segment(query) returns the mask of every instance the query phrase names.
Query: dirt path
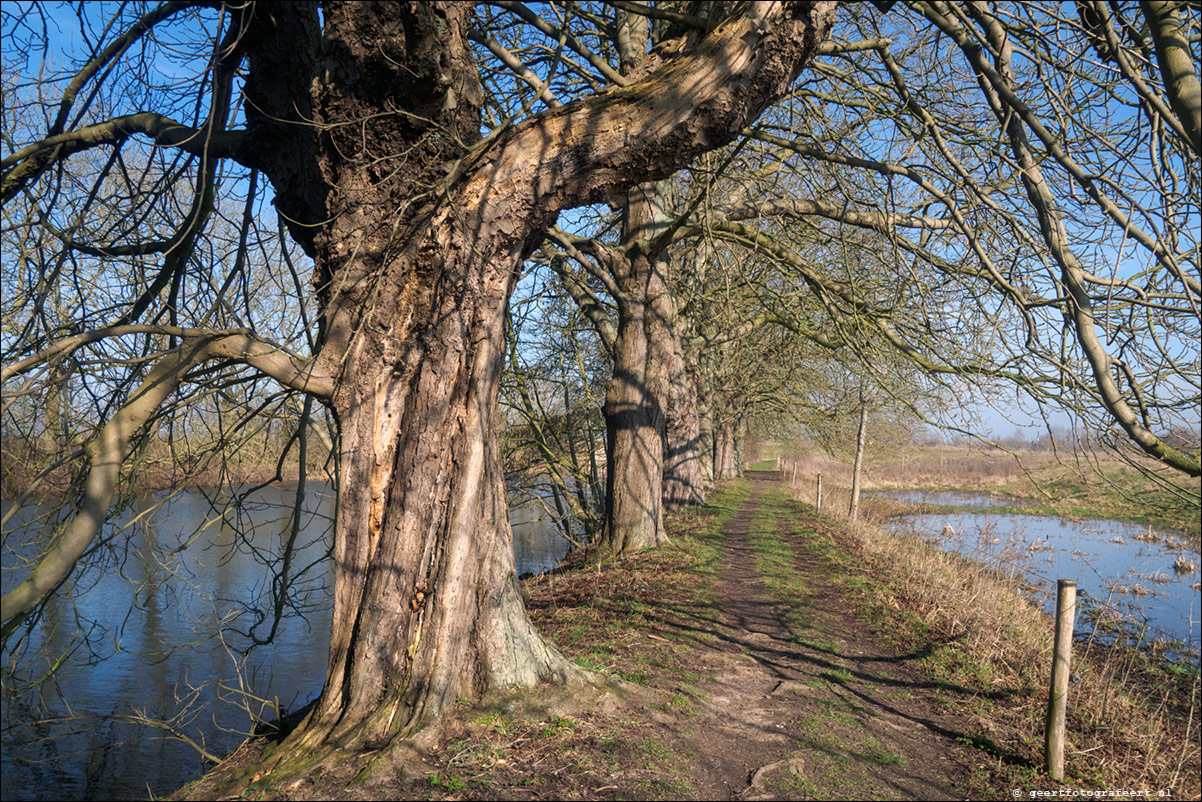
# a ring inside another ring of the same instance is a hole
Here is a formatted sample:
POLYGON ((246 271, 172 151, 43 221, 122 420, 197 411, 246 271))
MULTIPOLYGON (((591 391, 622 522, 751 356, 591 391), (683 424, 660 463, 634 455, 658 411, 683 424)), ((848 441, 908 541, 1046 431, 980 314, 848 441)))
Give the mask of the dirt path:
POLYGON ((901 799, 963 799, 973 754, 956 740, 959 728, 935 697, 939 689, 919 680, 912 663, 918 655, 896 656, 883 646, 842 595, 799 555, 794 565, 805 595, 790 607, 803 615, 787 616, 758 571, 748 534, 770 477, 753 477, 753 489, 725 530, 724 562, 717 584, 723 618, 711 651, 703 656, 714 679, 703 726, 697 728, 694 785, 704 798, 778 799, 801 798, 901 799))

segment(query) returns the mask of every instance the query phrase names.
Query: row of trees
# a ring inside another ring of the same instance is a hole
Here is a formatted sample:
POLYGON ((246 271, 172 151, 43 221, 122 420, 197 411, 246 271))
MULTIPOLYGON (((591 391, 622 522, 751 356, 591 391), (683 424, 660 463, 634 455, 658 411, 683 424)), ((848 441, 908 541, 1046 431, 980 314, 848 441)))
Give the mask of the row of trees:
POLYGON ((1067 409, 1115 446, 1132 448, 1161 464, 1163 480, 1199 474, 1199 454, 1157 434, 1196 422, 1199 396, 1198 10, 1171 2, 1056 5, 636 2, 342 3, 172 3, 4 6, 2 361, 6 436, 53 437, 68 416, 75 436, 57 443, 75 482, 45 532, 6 528, 2 635, 15 666, 44 601, 123 545, 104 526, 130 481, 128 466, 163 431, 184 441, 216 426, 221 455, 275 408, 294 434, 285 449, 321 436, 335 453, 334 616, 327 683, 307 719, 269 758, 296 772, 333 750, 381 747, 387 757, 455 701, 498 688, 589 680, 534 632, 516 592, 499 426, 521 435, 516 461, 558 488, 555 497, 582 524, 598 560, 663 543, 663 507, 700 502, 711 483, 738 469, 738 443, 749 425, 802 424, 819 436, 856 423, 869 404, 929 417, 933 408, 1012 387, 1043 408, 1067 409))

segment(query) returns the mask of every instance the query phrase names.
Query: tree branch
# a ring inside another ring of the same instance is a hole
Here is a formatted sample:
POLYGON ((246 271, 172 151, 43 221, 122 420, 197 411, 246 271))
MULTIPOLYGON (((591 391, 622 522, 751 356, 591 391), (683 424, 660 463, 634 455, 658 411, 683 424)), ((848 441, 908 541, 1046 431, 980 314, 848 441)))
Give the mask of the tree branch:
POLYGON ((131 324, 110 326, 65 338, 34 354, 0 369, 0 383, 46 362, 60 359, 87 345, 110 338, 138 334, 174 336, 190 342, 208 341, 206 358, 220 357, 247 364, 288 387, 325 399, 333 393, 333 378, 315 373, 313 358, 305 359, 253 334, 249 329, 212 330, 160 325, 131 324))
MULTIPOLYGON (((560 210, 598 201, 620 202, 632 184, 661 179, 694 156, 731 141, 767 105, 785 93, 799 71, 812 59, 833 23, 835 2, 756 4, 723 23, 695 47, 636 82, 537 115, 504 139, 495 156, 472 171, 460 190, 461 208, 479 208, 481 217, 490 213, 493 197, 526 207, 535 231, 560 210), (587 136, 587 146, 581 148, 582 132, 587 136)), ((516 3, 498 3, 507 8, 521 6, 516 3)))
POLYGON ((562 255, 553 255, 549 264, 560 279, 562 285, 579 309, 589 320, 607 350, 612 354, 617 338, 617 330, 615 324, 602 303, 580 278, 573 273, 565 264, 566 260, 562 255))
POLYGON ((242 131, 210 131, 209 127, 197 128, 186 126, 156 112, 139 112, 60 134, 52 135, 29 145, 0 161, 0 168, 4 171, 0 181, 0 202, 6 202, 30 181, 36 178, 51 165, 77 153, 102 145, 119 143, 136 134, 147 135, 159 146, 178 148, 193 155, 210 158, 235 158, 235 152, 242 138, 242 131), (41 155, 49 151, 49 158, 41 155))
POLYGON ((910 228, 934 231, 958 230, 958 226, 943 218, 857 210, 822 200, 812 200, 776 198, 755 202, 749 201, 733 205, 715 207, 712 214, 730 221, 736 221, 768 217, 798 217, 814 215, 860 227, 888 233, 897 228, 910 228))
POLYGON ((1196 64, 1186 36, 1186 32, 1177 13, 1175 3, 1164 0, 1141 0, 1154 43, 1157 60, 1164 78, 1165 88, 1169 95, 1169 103, 1188 135, 1187 142, 1197 155, 1202 155, 1202 85, 1195 70, 1196 64))

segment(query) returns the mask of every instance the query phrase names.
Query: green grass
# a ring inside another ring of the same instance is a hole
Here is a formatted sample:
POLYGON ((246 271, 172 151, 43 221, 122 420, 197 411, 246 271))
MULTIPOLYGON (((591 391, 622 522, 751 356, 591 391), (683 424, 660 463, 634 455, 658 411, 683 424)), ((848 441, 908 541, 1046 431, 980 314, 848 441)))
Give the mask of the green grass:
POLYGON ((467 788, 467 782, 449 773, 437 773, 429 776, 428 781, 431 786, 448 791, 457 791, 467 788))
POLYGON ((877 765, 884 766, 906 766, 907 760, 903 755, 885 749, 878 744, 867 746, 863 753, 866 759, 877 765))

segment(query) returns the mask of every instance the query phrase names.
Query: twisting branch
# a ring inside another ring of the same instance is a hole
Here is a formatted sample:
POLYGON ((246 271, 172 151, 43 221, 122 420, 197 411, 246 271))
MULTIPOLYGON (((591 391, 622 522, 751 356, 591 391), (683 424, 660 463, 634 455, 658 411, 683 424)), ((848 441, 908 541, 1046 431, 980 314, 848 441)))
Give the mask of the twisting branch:
POLYGON ((247 364, 286 386, 324 399, 333 394, 333 377, 316 373, 313 360, 300 357, 275 344, 258 337, 248 329, 230 329, 217 331, 173 326, 134 324, 108 327, 65 338, 35 354, 0 369, 0 383, 46 362, 62 359, 82 347, 105 339, 135 334, 174 336, 187 341, 210 340, 211 357, 221 357, 247 364))

